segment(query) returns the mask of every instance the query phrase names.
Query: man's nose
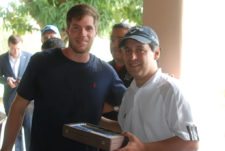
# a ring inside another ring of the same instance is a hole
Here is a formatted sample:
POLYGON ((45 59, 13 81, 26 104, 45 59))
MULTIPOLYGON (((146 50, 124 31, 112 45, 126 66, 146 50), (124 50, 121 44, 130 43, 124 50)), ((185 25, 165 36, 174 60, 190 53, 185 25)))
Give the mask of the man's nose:
POLYGON ((130 59, 135 60, 137 57, 137 52, 135 50, 131 50, 133 51, 130 51, 128 56, 129 56, 130 59))
POLYGON ((80 35, 85 36, 87 35, 87 32, 83 27, 80 31, 80 35))

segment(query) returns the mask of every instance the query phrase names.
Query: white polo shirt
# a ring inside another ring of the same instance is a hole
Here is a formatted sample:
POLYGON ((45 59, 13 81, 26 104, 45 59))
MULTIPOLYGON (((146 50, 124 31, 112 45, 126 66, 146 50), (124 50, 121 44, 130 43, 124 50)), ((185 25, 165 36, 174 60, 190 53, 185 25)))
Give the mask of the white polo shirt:
POLYGON ((135 134, 140 139, 144 142, 152 142, 166 139, 175 136, 177 136, 185 140, 198 140, 197 129, 193 122, 192 116, 191 112, 190 107, 179 87, 176 80, 168 75, 161 72, 160 68, 151 79, 150 79, 141 87, 137 87, 135 81, 133 81, 128 89, 125 94, 120 108, 118 117, 119 123, 123 131, 129 131, 135 134))

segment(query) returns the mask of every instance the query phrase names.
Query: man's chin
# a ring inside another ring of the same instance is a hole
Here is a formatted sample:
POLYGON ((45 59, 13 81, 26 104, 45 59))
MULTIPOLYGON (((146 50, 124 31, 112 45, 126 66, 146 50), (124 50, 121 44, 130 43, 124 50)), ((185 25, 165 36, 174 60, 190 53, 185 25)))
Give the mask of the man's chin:
POLYGON ((69 46, 72 50, 73 52, 79 54, 83 54, 89 52, 90 48, 86 45, 81 45, 77 46, 69 45, 69 46))
POLYGON ((77 54, 83 54, 87 52, 88 51, 82 50, 74 50, 73 48, 73 52, 77 54))
POLYGON ((83 54, 89 52, 88 49, 82 48, 78 48, 74 49, 76 48, 70 48, 72 49, 74 53, 81 54, 83 54))
POLYGON ((137 71, 135 70, 128 70, 129 74, 132 76, 137 74, 137 71))

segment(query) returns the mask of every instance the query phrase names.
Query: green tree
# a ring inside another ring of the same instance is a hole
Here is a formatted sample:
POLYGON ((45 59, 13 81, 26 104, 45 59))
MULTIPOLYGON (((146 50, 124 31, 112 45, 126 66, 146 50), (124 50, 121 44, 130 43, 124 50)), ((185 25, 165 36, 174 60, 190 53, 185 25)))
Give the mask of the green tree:
POLYGON ((99 34, 103 36, 107 35, 110 31, 113 24, 123 21, 127 21, 136 24, 142 24, 143 4, 143 0, 20 0, 20 3, 11 3, 9 8, 0 8, 0 15, 3 19, 3 27, 8 30, 11 30, 16 33, 25 34, 26 32, 30 32, 37 29, 31 21, 31 20, 35 20, 41 28, 47 24, 53 24, 58 26, 62 34, 64 33, 66 26, 65 17, 67 12, 69 8, 75 4, 82 3, 90 4, 97 9, 100 15, 99 34))

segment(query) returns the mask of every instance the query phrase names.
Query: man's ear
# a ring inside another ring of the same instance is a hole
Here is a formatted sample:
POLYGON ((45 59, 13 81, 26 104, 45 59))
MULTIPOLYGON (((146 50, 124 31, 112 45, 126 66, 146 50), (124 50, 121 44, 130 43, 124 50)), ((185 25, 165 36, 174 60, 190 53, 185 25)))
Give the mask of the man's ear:
POLYGON ((156 47, 154 59, 157 60, 160 58, 160 47, 158 47, 157 49, 156 47))

